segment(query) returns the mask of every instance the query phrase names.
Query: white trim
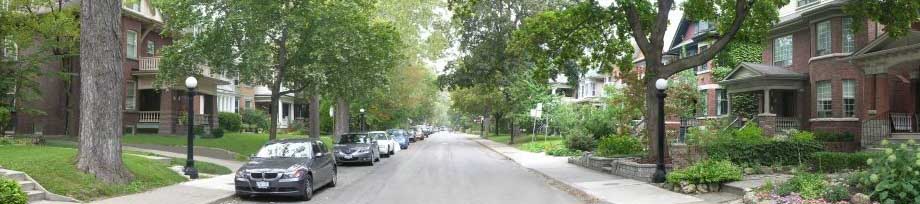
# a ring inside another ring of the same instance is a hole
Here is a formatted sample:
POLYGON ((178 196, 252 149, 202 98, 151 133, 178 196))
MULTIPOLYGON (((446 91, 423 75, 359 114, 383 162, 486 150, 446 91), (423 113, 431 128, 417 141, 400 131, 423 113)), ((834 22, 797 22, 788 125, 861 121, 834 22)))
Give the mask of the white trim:
MULTIPOLYGON (((710 73, 711 71, 711 69, 707 69, 705 70, 696 72, 696 75, 702 75, 700 74, 710 73)), ((706 66, 706 64, 702 65, 700 66, 706 66)))
POLYGON ((859 120, 859 118, 851 117, 848 117, 844 118, 813 118, 809 119, 809 122, 858 122, 859 120))
POLYGON ((718 89, 722 88, 719 84, 713 83, 714 84, 710 84, 698 85, 698 90, 703 90, 718 89))
POLYGON ((819 56, 812 57, 809 59, 809 63, 814 62, 812 61, 820 60, 828 58, 839 57, 846 57, 851 55, 853 53, 848 52, 846 53, 832 53, 819 56))
POLYGON ((725 115, 709 116, 704 116, 696 117, 696 119, 718 119, 725 118, 729 116, 728 114, 723 114, 725 115))

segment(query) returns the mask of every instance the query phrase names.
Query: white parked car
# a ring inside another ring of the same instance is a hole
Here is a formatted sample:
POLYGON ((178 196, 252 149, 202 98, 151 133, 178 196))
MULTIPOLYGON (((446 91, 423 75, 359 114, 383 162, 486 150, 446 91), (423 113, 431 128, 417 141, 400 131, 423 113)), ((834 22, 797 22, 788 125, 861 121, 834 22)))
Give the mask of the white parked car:
POLYGON ((380 154, 383 157, 388 157, 394 154, 400 148, 398 142, 391 136, 387 133, 383 131, 374 131, 367 134, 378 141, 377 142, 380 154))

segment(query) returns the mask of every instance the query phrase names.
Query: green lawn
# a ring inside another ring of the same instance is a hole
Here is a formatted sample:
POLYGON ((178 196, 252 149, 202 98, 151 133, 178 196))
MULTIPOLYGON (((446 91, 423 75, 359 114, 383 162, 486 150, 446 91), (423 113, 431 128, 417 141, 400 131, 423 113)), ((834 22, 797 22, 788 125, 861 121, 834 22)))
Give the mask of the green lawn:
MULTIPOLYGON (((226 167, 210 163, 198 161, 196 159, 194 167, 197 169, 199 173, 219 175, 230 174, 234 172, 226 167)), ((176 158, 171 159, 171 166, 184 166, 186 163, 186 159, 176 158)))
POLYGON ((89 201, 101 198, 136 193, 185 181, 185 178, 169 169, 167 165, 148 159, 128 154, 123 157, 125 165, 134 174, 134 179, 131 183, 119 185, 110 185, 99 182, 92 175, 86 174, 76 169, 74 165, 74 158, 76 154, 76 149, 63 147, 20 145, 2 145, 0 149, 0 166, 14 170, 26 172, 48 190, 54 193, 72 197, 84 201, 89 201))
MULTIPOLYGON (((564 138, 557 136, 551 136, 547 137, 543 135, 537 135, 534 142, 531 142, 532 139, 530 134, 523 135, 519 135, 515 137, 514 147, 527 151, 534 152, 540 152, 543 150, 540 148, 533 148, 536 147, 543 147, 549 145, 563 145, 564 138)), ((504 144, 508 144, 510 140, 510 134, 502 134, 496 135, 492 134, 487 138, 490 140, 504 144)))
MULTIPOLYGON (((204 147, 209 147, 222 149, 238 153, 242 156, 247 156, 255 153, 260 149, 262 145, 268 141, 268 134, 242 133, 227 133, 221 138, 200 138, 195 140, 195 146, 204 147)), ((123 143, 132 144, 151 144, 177 146, 185 146, 187 138, 183 136, 144 134, 130 135, 126 134, 122 140, 123 143)), ((307 137, 303 135, 279 134, 277 139, 307 137)), ((324 136, 324 140, 331 148, 331 138, 328 136, 324 136)))

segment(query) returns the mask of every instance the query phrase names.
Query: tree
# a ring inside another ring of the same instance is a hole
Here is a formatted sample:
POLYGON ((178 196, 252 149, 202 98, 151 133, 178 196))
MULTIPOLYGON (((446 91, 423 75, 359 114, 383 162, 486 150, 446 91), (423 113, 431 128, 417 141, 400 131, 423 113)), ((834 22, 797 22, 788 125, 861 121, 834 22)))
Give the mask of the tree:
POLYGON ((81 78, 80 123, 79 151, 75 167, 107 183, 126 183, 132 180, 132 175, 125 167, 122 160, 121 137, 123 132, 122 127, 124 104, 124 70, 122 66, 123 55, 120 40, 122 0, 100 0, 96 1, 83 1, 81 7, 80 56, 81 78))
MULTIPOLYGON (((269 2, 241 0, 215 1, 173 0, 159 0, 154 2, 165 16, 169 16, 164 32, 179 38, 172 45, 165 47, 157 81, 162 84, 177 83, 175 79, 193 75, 208 74, 222 74, 228 77, 239 78, 241 82, 269 86, 272 92, 270 109, 271 123, 269 130, 270 139, 276 139, 279 109, 277 105, 281 96, 296 93, 319 86, 324 82, 323 74, 309 66, 313 51, 303 41, 314 36, 308 35, 321 27, 313 24, 324 20, 318 18, 327 12, 338 12, 343 9, 352 9, 369 3, 365 1, 304 1, 290 0, 269 2), (211 68, 209 73, 202 73, 201 62, 211 68), (190 29, 192 33, 182 33, 190 29)), ((360 10, 347 10, 352 13, 360 10)))
MULTIPOLYGON (((900 37, 909 34, 910 29, 916 29, 916 25, 920 20, 920 2, 916 1, 884 0, 876 0, 872 1, 851 1, 844 7, 844 11, 860 20, 855 22, 861 22, 866 19, 874 21, 879 23, 885 25, 884 30, 893 37, 900 37)), ((864 24, 856 23, 853 29, 859 31, 864 24)))
MULTIPOLYGON (((658 103, 654 83, 659 78, 667 78, 681 71, 703 64, 711 59, 739 34, 753 38, 762 38, 771 26, 778 21, 778 8, 789 2, 786 0, 689 0, 680 5, 690 19, 715 22, 718 29, 718 39, 705 51, 697 55, 675 60, 667 64, 663 63, 664 37, 668 22, 668 14, 675 6, 673 0, 662 0, 653 2, 642 0, 618 0, 605 8, 601 6, 595 1, 584 2, 561 10, 542 13, 527 21, 528 25, 517 36, 522 36, 515 42, 520 42, 520 47, 537 60, 545 59, 546 63, 538 63, 538 71, 550 73, 571 72, 566 63, 579 62, 575 69, 605 68, 612 65, 620 67, 630 67, 633 49, 630 44, 633 40, 645 58, 644 78, 646 90, 645 99, 647 124, 657 124, 664 118, 658 118, 657 108, 658 103)), ((661 131, 654 125, 649 125, 647 130, 649 137, 649 158, 657 158, 657 134, 661 131)))

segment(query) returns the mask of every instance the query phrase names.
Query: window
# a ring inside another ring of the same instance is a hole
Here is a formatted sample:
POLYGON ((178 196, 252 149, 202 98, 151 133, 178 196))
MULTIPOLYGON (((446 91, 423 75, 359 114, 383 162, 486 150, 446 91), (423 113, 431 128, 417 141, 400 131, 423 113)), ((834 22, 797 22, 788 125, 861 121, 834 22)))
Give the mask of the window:
POLYGON ((816 24, 816 56, 826 55, 831 53, 831 38, 830 25, 829 21, 824 21, 816 24))
POLYGON ((126 42, 127 40, 126 47, 126 52, 127 58, 132 59, 137 59, 137 35, 136 31, 128 30, 126 34, 126 42))
POLYGON ((146 47, 146 51, 149 56, 154 56, 156 53, 156 46, 154 42, 152 41, 147 41, 146 47))
POLYGON ((701 22, 698 22, 697 34, 700 34, 708 31, 712 29, 711 25, 709 22, 703 21, 699 21, 701 22))
POLYGON ((128 81, 126 85, 126 94, 125 109, 128 110, 135 110, 136 108, 136 82, 134 81, 128 81))
POLYGON ((729 108, 729 103, 726 90, 724 89, 716 89, 717 101, 717 115, 724 115, 728 114, 729 108))
POLYGON ((819 0, 797 0, 797 7, 799 8, 811 5, 812 4, 817 2, 819 0))
POLYGON ((0 55, 0 58, 5 61, 17 61, 18 59, 18 45, 14 42, 12 40, 6 39, 6 41, 5 39, 1 45, 0 43, 0 47, 2 47, 2 55, 0 55))
POLYGON ((817 108, 816 107, 817 113, 817 117, 821 118, 832 117, 832 101, 831 94, 832 90, 830 80, 826 80, 817 82, 816 88, 817 108))
POLYGON ((10 1, 12 0, 0 0, 0 10, 7 10, 9 9, 10 1))
MULTIPOLYGON (((696 67, 696 71, 699 72, 705 71, 709 70, 709 66, 708 62, 696 67)), ((698 54, 701 54, 707 50, 708 50, 709 46, 710 45, 703 45, 699 47, 699 48, 698 54)))
POLYGON ((708 115, 708 101, 707 103, 708 93, 707 95, 708 90, 700 90, 699 110, 697 114, 699 116, 704 116, 708 115))
POLYGON ((140 11, 140 1, 142 0, 125 0, 124 2, 124 6, 129 9, 135 11, 140 11))
POLYGON ((844 117, 856 117, 856 81, 851 79, 842 80, 843 99, 844 117))
POLYGON ((848 17, 842 19, 842 34, 843 32, 842 41, 842 52, 845 53, 851 53, 855 51, 855 41, 854 36, 855 34, 852 29, 852 23, 853 19, 848 17))
POLYGON ((792 65, 792 44, 793 42, 792 35, 788 35, 774 39, 774 49, 773 64, 776 66, 784 67, 792 65))

